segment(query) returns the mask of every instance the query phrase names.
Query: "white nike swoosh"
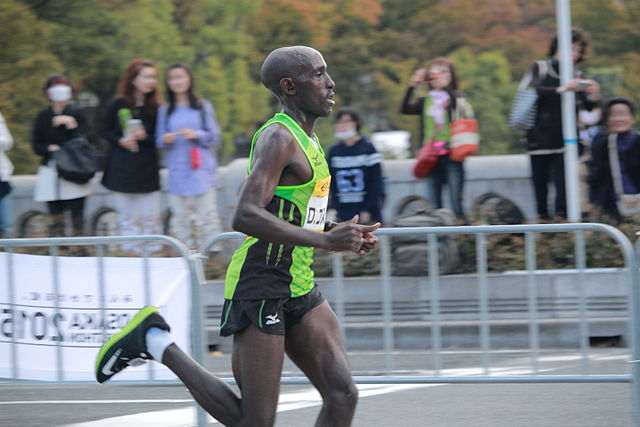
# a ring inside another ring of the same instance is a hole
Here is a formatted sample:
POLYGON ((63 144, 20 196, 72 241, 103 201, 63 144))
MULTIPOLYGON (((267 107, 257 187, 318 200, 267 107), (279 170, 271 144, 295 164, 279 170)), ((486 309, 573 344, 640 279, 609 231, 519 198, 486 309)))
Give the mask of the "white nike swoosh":
POLYGON ((122 351, 122 349, 118 349, 105 365, 104 365, 102 369, 102 373, 105 375, 111 375, 115 373, 111 369, 117 360, 119 356, 122 351))

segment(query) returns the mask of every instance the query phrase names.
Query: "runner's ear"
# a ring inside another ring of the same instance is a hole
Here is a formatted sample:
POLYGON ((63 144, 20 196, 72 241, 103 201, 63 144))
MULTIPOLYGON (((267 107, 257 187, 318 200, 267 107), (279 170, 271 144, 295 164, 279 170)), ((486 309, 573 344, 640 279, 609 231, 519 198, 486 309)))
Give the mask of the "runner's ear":
POLYGON ((282 91, 282 93, 289 96, 293 96, 296 95, 297 91, 295 85, 292 78, 285 77, 287 78, 282 78, 280 81, 280 87, 282 91))

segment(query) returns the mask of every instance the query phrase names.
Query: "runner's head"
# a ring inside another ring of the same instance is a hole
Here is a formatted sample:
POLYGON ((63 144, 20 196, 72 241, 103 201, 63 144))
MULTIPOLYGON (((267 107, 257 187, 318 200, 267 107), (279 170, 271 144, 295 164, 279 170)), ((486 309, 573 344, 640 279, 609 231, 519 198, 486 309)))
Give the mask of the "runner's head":
POLYGON ((264 61, 261 70, 261 79, 266 88, 272 91, 282 104, 289 109, 300 110, 304 113, 316 117, 328 117, 335 103, 332 99, 334 94, 333 89, 335 84, 327 72, 327 66, 320 52, 312 48, 304 46, 292 46, 279 48, 271 52, 264 61))

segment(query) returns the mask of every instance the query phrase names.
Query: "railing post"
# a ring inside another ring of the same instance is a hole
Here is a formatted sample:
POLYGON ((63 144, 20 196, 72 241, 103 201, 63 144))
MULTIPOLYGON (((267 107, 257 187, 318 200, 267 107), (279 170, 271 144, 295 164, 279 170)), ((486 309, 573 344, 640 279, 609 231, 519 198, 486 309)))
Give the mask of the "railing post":
POLYGON ((393 334, 392 299, 392 292, 390 279, 391 273, 391 265, 390 260, 391 254, 389 237, 382 235, 380 241, 381 273, 383 320, 383 340, 385 359, 385 374, 391 375, 394 368, 393 354, 394 340, 393 334))

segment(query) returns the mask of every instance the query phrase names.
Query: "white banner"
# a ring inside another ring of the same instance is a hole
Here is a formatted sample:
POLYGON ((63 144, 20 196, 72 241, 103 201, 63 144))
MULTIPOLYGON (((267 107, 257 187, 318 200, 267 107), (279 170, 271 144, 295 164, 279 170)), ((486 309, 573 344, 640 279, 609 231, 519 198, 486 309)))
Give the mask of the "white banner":
MULTIPOLYGON (((40 380, 58 380, 57 369, 60 360, 62 368, 62 380, 94 380, 95 358, 103 342, 121 329, 138 310, 147 304, 157 306, 171 327, 171 335, 182 349, 190 353, 190 278, 188 266, 184 258, 148 258, 149 297, 145 297, 145 283, 144 258, 103 258, 57 257, 58 294, 54 293, 54 279, 56 271, 53 257, 33 255, 0 253, 0 378, 14 378, 13 363, 17 365, 17 379, 40 380), (99 262, 103 262, 106 316, 103 322, 99 305, 99 262), (13 272, 14 305, 10 305, 9 270, 13 272), (16 336, 15 361, 12 355, 12 340, 16 336), (60 308, 57 314, 54 307, 56 299, 60 308), (10 259, 13 269, 8 268, 10 259)), ((113 380, 174 379, 174 375, 159 363, 151 362, 115 376, 113 380)))

